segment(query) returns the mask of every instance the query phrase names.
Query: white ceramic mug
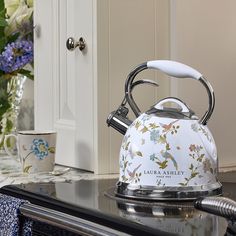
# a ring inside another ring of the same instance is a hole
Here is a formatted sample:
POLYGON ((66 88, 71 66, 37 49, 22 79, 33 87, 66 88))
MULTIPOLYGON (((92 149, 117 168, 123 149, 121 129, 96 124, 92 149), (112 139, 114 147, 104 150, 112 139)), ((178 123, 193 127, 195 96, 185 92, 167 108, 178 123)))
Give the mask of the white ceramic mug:
POLYGON ((10 134, 5 136, 4 143, 4 147, 7 154, 11 157, 16 158, 16 160, 20 161, 22 165, 22 171, 25 173, 29 173, 48 172, 53 171, 55 163, 56 139, 56 132, 52 131, 39 131, 31 130, 29 131, 18 131, 18 135, 10 134), (8 147, 7 143, 10 136, 16 139, 18 154, 17 156, 14 156, 8 147))

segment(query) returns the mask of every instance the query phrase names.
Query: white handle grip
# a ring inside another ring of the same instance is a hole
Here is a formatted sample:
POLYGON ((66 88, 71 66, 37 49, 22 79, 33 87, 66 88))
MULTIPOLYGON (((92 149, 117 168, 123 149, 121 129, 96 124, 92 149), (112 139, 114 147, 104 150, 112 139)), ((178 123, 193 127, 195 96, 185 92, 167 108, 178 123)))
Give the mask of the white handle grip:
POLYGON ((179 78, 193 78, 198 80, 199 79, 202 77, 202 74, 196 70, 184 64, 178 62, 166 60, 156 60, 154 61, 148 61, 147 63, 147 67, 153 69, 157 69, 171 76, 179 78))
POLYGON ((7 154, 11 157, 18 161, 20 160, 16 157, 18 156, 14 156, 8 148, 7 144, 7 140, 11 137, 15 138, 16 139, 17 147, 17 148, 19 151, 18 146, 18 137, 16 135, 12 134, 7 134, 9 135, 5 135, 4 142, 4 148, 7 154))

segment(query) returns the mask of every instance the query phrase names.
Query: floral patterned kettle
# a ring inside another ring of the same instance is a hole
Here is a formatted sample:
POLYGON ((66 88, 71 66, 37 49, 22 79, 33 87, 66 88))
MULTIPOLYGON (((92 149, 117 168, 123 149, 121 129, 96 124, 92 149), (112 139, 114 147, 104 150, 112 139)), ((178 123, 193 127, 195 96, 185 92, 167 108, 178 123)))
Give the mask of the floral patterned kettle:
POLYGON ((208 81, 196 70, 186 65, 174 61, 162 60, 155 61, 149 61, 138 66, 129 74, 125 84, 125 97, 118 109, 110 114, 107 119, 108 126, 111 126, 124 135, 120 151, 120 177, 116 187, 116 194, 120 196, 134 198, 160 200, 158 199, 171 200, 194 199, 200 196, 221 195, 222 187, 217 178, 218 167, 217 152, 214 140, 211 133, 206 125, 214 109, 215 101, 214 93, 212 88, 208 81), (132 90, 136 85, 145 83, 156 85, 155 82, 147 80, 140 80, 133 82, 137 74, 146 69, 157 69, 173 77, 180 78, 192 78, 197 80, 203 84, 207 91, 209 99, 209 106, 208 110, 200 120, 186 104, 177 98, 169 97, 160 101, 144 113, 141 113, 132 96, 132 90), (127 101, 137 118, 133 122, 127 118, 128 110, 126 106, 127 101), (164 104, 172 102, 177 108, 167 107, 164 104))

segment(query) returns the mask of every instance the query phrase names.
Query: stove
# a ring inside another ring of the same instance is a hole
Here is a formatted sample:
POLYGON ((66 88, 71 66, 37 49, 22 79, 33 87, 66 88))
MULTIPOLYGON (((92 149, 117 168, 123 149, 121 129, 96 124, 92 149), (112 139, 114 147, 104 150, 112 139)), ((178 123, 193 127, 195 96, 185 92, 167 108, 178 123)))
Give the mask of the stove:
MULTIPOLYGON (((1 193, 29 200, 30 204, 23 205, 21 211, 21 217, 27 217, 34 220, 33 229, 33 235, 103 235, 146 235, 205 235, 209 236, 224 235, 232 235, 236 234, 236 226, 234 230, 234 222, 225 220, 225 218, 197 210, 193 206, 193 201, 166 202, 164 201, 144 201, 117 197, 114 193, 114 189, 117 179, 101 179, 89 180, 81 179, 83 180, 60 183, 36 183, 6 186, 0 189, 1 193)), ((236 183, 231 182, 236 178, 236 173, 229 173, 219 176, 223 186, 224 196, 236 200, 236 183)))

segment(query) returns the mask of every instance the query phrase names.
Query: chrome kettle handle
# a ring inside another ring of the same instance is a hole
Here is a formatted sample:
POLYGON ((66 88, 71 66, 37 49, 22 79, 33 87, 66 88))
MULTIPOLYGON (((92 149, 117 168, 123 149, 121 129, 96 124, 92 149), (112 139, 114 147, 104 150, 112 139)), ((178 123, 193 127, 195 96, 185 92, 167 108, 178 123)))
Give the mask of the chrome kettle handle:
POLYGON ((153 61, 149 61, 139 65, 132 71, 130 73, 127 78, 125 85, 125 93, 126 99, 134 113, 137 117, 141 114, 141 112, 134 100, 131 93, 132 89, 131 88, 133 81, 137 74, 146 69, 156 69, 161 71, 173 77, 180 78, 192 78, 198 80, 203 84, 207 91, 209 100, 209 105, 208 109, 199 122, 204 125, 206 125, 212 114, 214 109, 215 103, 215 99, 214 92, 210 83, 203 77, 201 73, 194 69, 184 64, 178 62, 167 60, 157 60, 153 61))

